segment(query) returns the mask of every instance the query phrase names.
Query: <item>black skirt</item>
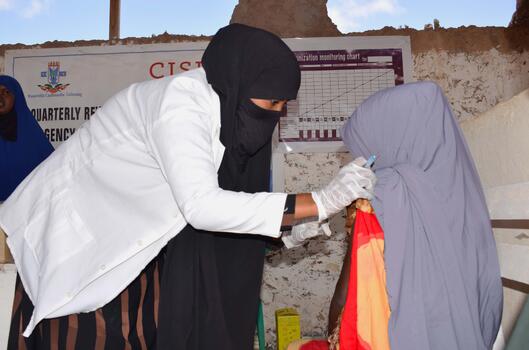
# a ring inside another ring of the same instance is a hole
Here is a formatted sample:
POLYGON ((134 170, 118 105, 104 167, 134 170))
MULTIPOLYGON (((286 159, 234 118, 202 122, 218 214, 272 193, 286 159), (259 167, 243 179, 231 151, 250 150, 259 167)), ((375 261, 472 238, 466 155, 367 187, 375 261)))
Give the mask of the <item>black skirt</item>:
POLYGON ((193 350, 249 350, 253 349, 265 252, 265 242, 261 237, 254 235, 226 234, 213 233, 197 230, 188 225, 168 244, 163 274, 160 301, 160 322, 158 332, 158 350, 178 349, 193 350))

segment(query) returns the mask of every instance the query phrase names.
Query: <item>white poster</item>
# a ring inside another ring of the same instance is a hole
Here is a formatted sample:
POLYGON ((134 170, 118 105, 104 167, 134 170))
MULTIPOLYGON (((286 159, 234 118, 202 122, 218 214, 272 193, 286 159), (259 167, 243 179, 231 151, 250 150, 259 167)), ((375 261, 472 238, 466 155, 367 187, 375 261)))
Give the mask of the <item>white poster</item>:
POLYGON ((285 117, 280 120, 274 151, 279 153, 296 152, 331 152, 344 151, 340 133, 340 129, 357 106, 369 96, 380 90, 402 84, 411 81, 412 69, 410 42, 409 37, 392 36, 388 37, 354 37, 287 39, 286 41, 297 57, 301 70, 302 78, 297 100, 288 102, 285 117))
POLYGON ((162 77, 198 67, 207 42, 190 43, 116 46, 63 48, 53 49, 14 50, 6 52, 5 69, 7 74, 16 78, 22 86, 30 109, 49 139, 55 147, 72 135, 79 126, 85 121, 112 95, 133 83, 162 77))

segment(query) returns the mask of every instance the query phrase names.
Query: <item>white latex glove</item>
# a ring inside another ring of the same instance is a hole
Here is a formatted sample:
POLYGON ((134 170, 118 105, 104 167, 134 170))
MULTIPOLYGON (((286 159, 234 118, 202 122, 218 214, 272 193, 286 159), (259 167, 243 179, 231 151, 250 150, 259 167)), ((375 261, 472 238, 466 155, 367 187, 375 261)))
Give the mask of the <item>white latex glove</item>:
POLYGON ((370 200, 373 198, 373 191, 376 181, 375 175, 370 169, 362 167, 366 162, 365 158, 360 157, 341 168, 336 176, 331 180, 329 184, 319 190, 312 192, 312 197, 318 208, 319 217, 319 221, 326 219, 339 212, 348 205, 358 198, 364 198, 370 200))
POLYGON ((328 237, 331 235, 331 231, 329 227, 328 222, 321 223, 317 221, 307 222, 298 224, 293 226, 290 235, 282 236, 282 240, 288 249, 295 247, 301 246, 304 242, 306 240, 313 237, 324 234, 328 237))

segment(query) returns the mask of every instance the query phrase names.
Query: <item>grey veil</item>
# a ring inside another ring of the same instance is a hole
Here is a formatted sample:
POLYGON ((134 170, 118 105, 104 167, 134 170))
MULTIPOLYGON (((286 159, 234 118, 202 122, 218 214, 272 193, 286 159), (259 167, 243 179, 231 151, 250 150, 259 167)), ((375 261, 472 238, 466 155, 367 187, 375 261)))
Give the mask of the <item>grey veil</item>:
POLYGON ((382 91, 370 97, 358 107, 342 130, 343 140, 353 155, 368 157, 373 154, 378 156, 374 169, 378 178, 373 205, 385 233, 385 261, 387 276, 387 288, 391 310, 389 333, 392 350, 426 350, 431 349, 448 350, 491 349, 500 324, 502 308, 502 289, 497 254, 481 184, 462 133, 440 88, 432 82, 423 82, 404 85, 382 91))

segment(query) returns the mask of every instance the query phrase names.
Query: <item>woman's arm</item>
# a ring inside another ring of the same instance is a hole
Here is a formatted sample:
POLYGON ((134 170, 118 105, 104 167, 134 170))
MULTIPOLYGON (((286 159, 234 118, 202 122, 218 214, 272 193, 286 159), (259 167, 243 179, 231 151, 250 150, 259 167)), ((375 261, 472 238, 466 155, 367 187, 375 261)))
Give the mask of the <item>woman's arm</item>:
POLYGON ((298 194, 289 194, 286 199, 281 226, 281 231, 288 231, 299 222, 307 219, 311 219, 315 222, 318 218, 318 208, 310 193, 302 193, 298 194))
POLYGON ((314 218, 318 218, 318 210, 317 206, 312 197, 311 193, 301 193, 296 195, 296 201, 295 212, 294 216, 295 220, 301 220, 314 217, 314 218))
POLYGON ((186 221, 197 229, 220 232, 251 233, 274 237, 280 237, 280 229, 285 213, 291 214, 291 221, 312 217, 326 218, 339 211, 356 198, 372 196, 364 188, 370 188, 374 182, 374 176, 371 171, 351 163, 344 166, 329 184, 311 194, 305 193, 295 197, 295 209, 289 213, 285 209, 286 193, 249 193, 224 190, 219 187, 213 146, 218 140, 213 129, 209 106, 193 93, 192 83, 183 80, 170 84, 160 110, 160 116, 154 121, 149 134, 149 145, 167 181, 180 210, 186 221))
POLYGON ((215 232, 248 233, 275 237, 279 236, 285 201, 287 195, 283 193, 267 193, 263 192, 254 194, 224 190, 219 186, 217 173, 218 157, 214 144, 221 148, 211 116, 211 106, 202 101, 204 96, 194 96, 201 91, 186 79, 181 79, 171 84, 160 109, 160 115, 153 123, 149 134, 148 144, 166 180, 181 213, 187 222, 195 228, 215 232))

